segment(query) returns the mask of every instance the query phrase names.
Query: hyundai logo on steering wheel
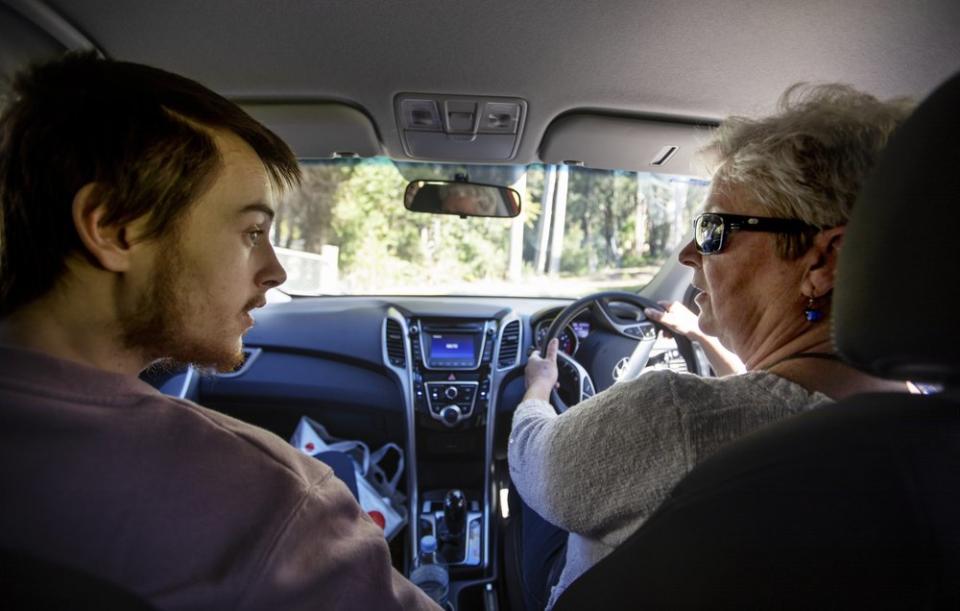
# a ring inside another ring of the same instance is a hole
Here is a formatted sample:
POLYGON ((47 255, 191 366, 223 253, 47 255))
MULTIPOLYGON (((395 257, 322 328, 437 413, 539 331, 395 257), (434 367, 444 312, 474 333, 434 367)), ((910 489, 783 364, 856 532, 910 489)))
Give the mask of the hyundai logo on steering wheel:
POLYGON ((613 370, 612 375, 614 381, 618 382, 627 369, 630 361, 630 357, 623 357, 618 361, 613 370))

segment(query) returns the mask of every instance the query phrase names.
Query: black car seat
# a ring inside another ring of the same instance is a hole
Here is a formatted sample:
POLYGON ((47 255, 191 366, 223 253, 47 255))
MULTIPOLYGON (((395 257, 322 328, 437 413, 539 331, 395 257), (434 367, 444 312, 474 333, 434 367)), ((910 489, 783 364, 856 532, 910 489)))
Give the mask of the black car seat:
POLYGON ((630 539, 568 588, 555 607, 556 611, 576 609, 960 609, 960 316, 954 310, 955 287, 960 277, 960 74, 934 92, 893 136, 881 162, 860 196, 844 240, 834 302, 834 335, 840 353, 852 365, 881 376, 940 384, 944 392, 929 396, 882 394, 862 395, 795 417, 742 439, 699 466, 675 488, 666 502, 630 539))
POLYGON ((148 611, 154 608, 139 597, 119 586, 76 569, 40 559, 24 552, 10 549, 0 549, 0 608, 9 611, 32 611, 37 610, 60 611, 148 611))

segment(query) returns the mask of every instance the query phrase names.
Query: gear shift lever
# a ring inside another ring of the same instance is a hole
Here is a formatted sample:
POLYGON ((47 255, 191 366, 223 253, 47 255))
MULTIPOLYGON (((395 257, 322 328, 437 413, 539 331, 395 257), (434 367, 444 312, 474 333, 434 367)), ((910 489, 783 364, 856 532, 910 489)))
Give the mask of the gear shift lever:
POLYGON ((446 493, 443 504, 444 518, 444 525, 446 526, 447 534, 451 537, 458 537, 462 535, 464 530, 466 509, 466 499, 462 491, 458 489, 451 489, 446 493))

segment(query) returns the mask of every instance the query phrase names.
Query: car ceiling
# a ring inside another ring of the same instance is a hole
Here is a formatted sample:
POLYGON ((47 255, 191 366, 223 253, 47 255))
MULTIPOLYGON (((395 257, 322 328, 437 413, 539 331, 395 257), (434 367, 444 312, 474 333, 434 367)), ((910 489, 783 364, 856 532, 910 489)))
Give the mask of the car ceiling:
MULTIPOLYGON (((884 98, 903 95, 923 96, 960 67, 960 3, 954 0, 788 1, 731 0, 720 2, 691 1, 488 0, 483 2, 350 0, 315 1, 209 0, 53 0, 47 4, 109 57, 146 63, 185 74, 234 99, 249 101, 343 101, 361 108, 372 118, 387 154, 402 159, 393 100, 401 92, 461 94, 518 97, 528 101, 528 116, 517 160, 534 161, 547 124, 564 113, 581 109, 674 120, 712 122, 729 114, 753 114, 769 110, 787 86, 797 81, 846 82, 884 98)), ((10 6, 38 4, 19 0, 10 6)))

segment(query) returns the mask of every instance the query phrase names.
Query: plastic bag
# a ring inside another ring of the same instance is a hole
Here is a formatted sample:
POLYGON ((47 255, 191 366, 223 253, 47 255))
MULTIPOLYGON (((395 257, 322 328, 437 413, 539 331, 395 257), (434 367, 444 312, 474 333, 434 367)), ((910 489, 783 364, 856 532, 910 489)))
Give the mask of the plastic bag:
POLYGON ((387 443, 373 453, 364 442, 353 440, 341 440, 330 435, 323 425, 308 417, 302 416, 289 442, 307 455, 313 456, 326 451, 338 451, 347 454, 353 461, 357 477, 358 499, 362 508, 383 528, 385 537, 390 540, 406 525, 408 518, 405 495, 397 489, 404 469, 404 452, 397 444, 387 443), (394 451, 397 456, 395 472, 391 475, 383 469, 384 458, 394 451))

